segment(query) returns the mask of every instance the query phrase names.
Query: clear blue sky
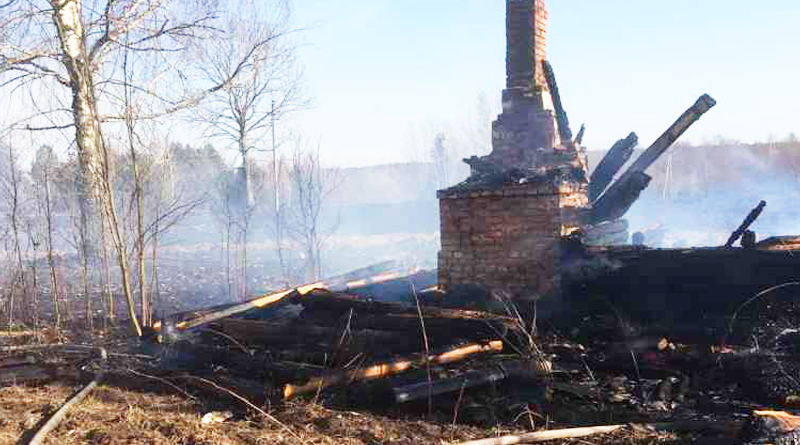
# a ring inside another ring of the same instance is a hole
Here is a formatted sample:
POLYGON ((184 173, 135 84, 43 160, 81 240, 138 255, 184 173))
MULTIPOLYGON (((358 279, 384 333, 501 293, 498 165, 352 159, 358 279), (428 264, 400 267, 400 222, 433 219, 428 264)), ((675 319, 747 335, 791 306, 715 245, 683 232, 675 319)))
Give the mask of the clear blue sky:
MULTIPOLYGON (((684 137, 687 142, 704 142, 719 136, 747 141, 784 137, 791 132, 800 133, 800 3, 796 0, 668 0, 549 0, 548 56, 556 71, 565 104, 575 131, 581 122, 587 125, 585 144, 590 149, 606 149, 616 140, 636 130, 643 144, 649 144, 702 93, 710 93, 719 103, 684 137)), ((324 158, 342 165, 367 165, 412 160, 419 151, 409 134, 419 126, 472 125, 468 116, 475 111, 479 92, 496 101, 505 81, 505 2, 500 0, 295 0, 295 25, 310 28, 302 34, 299 56, 305 68, 305 89, 313 97, 313 108, 295 117, 297 130, 320 141, 324 158)))

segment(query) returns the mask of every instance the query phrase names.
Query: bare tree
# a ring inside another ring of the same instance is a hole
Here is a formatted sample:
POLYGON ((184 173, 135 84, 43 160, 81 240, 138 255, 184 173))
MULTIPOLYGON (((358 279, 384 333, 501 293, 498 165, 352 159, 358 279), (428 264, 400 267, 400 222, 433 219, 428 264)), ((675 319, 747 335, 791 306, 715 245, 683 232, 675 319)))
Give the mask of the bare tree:
POLYGON ((341 184, 339 169, 327 169, 322 166, 319 154, 319 146, 315 149, 302 149, 302 143, 298 143, 292 158, 289 172, 290 190, 286 227, 289 235, 299 248, 303 262, 300 268, 302 279, 308 282, 318 280, 322 273, 322 253, 324 245, 335 230, 335 225, 324 226, 322 217, 327 197, 341 184))
POLYGON ((275 135, 275 122, 305 104, 299 90, 301 76, 295 61, 295 51, 287 37, 291 32, 289 2, 279 1, 273 8, 266 12, 249 1, 239 1, 235 16, 226 17, 225 22, 228 37, 212 47, 208 48, 206 73, 213 84, 231 76, 235 69, 240 70, 240 80, 211 96, 198 111, 198 119, 208 126, 210 135, 236 150, 241 161, 241 168, 237 169, 233 178, 241 184, 223 183, 223 200, 219 203, 225 218, 226 261, 228 265, 230 286, 230 267, 231 247, 237 252, 237 269, 241 270, 242 289, 237 290, 241 298, 247 291, 247 241, 252 222, 251 218, 260 202, 254 199, 255 190, 252 155, 254 151, 272 151, 273 182, 272 187, 275 212, 272 222, 275 227, 276 245, 281 243, 279 183, 277 145, 275 135), (237 61, 257 42, 270 42, 253 53, 250 64, 237 68, 237 61), (258 141, 266 140, 270 130, 271 148, 259 147, 258 141), (241 190, 241 198, 230 194, 235 190, 241 190))
POLYGON ((10 272, 10 284, 7 288, 6 301, 8 324, 13 326, 15 319, 16 305, 20 304, 24 316, 29 311, 31 303, 25 270, 20 235, 23 228, 23 180, 21 171, 18 164, 17 152, 12 145, 7 145, 2 154, 2 169, 0 173, 0 190, 7 212, 6 219, 11 243, 10 260, 14 266, 10 272), (21 301, 16 301, 19 295, 21 301))
POLYGON ((54 322, 56 330, 60 329, 61 321, 61 314, 59 302, 59 282, 56 267, 54 248, 55 222, 54 218, 57 206, 51 191, 53 180, 54 168, 58 165, 53 148, 49 146, 43 146, 38 150, 31 174, 34 180, 34 191, 36 198, 38 219, 42 222, 47 261, 50 273, 50 289, 54 322))
POLYGON ((130 270, 125 253, 127 248, 114 200, 109 152, 103 130, 106 123, 125 121, 125 109, 118 99, 122 88, 132 88, 148 96, 148 112, 138 114, 137 119, 154 118, 194 106, 211 94, 232 86, 269 40, 255 41, 232 64, 227 76, 211 82, 198 78, 202 65, 193 64, 201 46, 218 32, 215 28, 215 11, 211 2, 200 0, 177 1, 101 0, 87 4, 80 0, 14 0, 0 4, 0 86, 11 85, 24 86, 32 90, 37 83, 44 89, 64 88, 64 94, 57 95, 56 102, 63 104, 50 110, 37 111, 32 119, 22 119, 17 128, 32 130, 74 129, 78 166, 77 190, 80 215, 80 250, 88 262, 93 229, 100 213, 105 220, 115 247, 131 323, 140 336, 142 332, 136 312, 130 282, 130 270), (119 79, 119 57, 128 51, 135 52, 152 67, 158 67, 156 75, 119 79))

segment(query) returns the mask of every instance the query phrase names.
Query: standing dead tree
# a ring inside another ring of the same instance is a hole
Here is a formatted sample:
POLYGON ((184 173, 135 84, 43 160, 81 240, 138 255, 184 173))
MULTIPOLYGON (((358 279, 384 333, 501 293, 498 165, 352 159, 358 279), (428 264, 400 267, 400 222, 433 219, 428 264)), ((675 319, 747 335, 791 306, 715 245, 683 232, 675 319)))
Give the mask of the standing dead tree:
POLYGON ((37 216, 42 225, 42 229, 51 284, 50 289, 54 321, 56 329, 59 329, 61 322, 61 314, 59 302, 59 282, 56 265, 54 249, 55 221, 54 217, 57 209, 56 201, 51 190, 53 183, 54 170, 57 165, 57 160, 53 149, 49 146, 43 146, 37 152, 31 173, 33 178, 37 207, 37 216))
POLYGON ((197 109, 197 119, 207 126, 211 137, 236 150, 242 166, 235 170, 231 178, 222 183, 219 207, 225 220, 221 221, 224 231, 229 295, 234 287, 239 298, 244 298, 247 293, 247 244, 253 216, 262 203, 255 195, 265 184, 259 181, 253 165, 253 152, 272 151, 272 192, 274 214, 271 219, 276 237, 276 245, 281 245, 280 189, 278 160, 274 129, 276 121, 304 104, 299 88, 301 76, 295 61, 295 52, 287 37, 292 32, 289 26, 290 10, 288 3, 281 0, 267 13, 249 1, 237 1, 236 14, 224 18, 227 37, 208 49, 205 58, 207 62, 206 74, 211 82, 216 83, 231 76, 234 70, 240 69, 239 81, 215 93, 197 109), (238 60, 258 42, 269 42, 253 53, 249 63, 241 68, 237 67, 238 60), (241 272, 235 281, 240 281, 239 286, 231 286, 231 248, 236 251, 235 269, 241 272), (272 144, 269 150, 260 145, 271 129, 272 144))
POLYGON ((322 273, 322 260, 321 255, 323 247, 335 230, 335 226, 323 224, 323 211, 327 199, 340 183, 340 172, 336 169, 325 169, 320 161, 319 148, 314 150, 302 149, 299 144, 294 153, 289 168, 290 194, 288 206, 286 226, 288 234, 298 247, 303 260, 300 275, 305 282, 312 282, 319 279, 322 273))
POLYGON ((7 321, 10 327, 15 321, 15 313, 20 312, 25 316, 31 307, 31 297, 27 284, 27 276, 25 272, 21 241, 21 230, 23 230, 24 202, 22 173, 19 167, 16 149, 11 145, 7 145, 0 156, 0 193, 6 212, 6 227, 8 237, 7 248, 9 255, 9 263, 14 265, 10 270, 9 283, 6 287, 6 301, 7 321), (18 305, 23 309, 19 312, 18 305))

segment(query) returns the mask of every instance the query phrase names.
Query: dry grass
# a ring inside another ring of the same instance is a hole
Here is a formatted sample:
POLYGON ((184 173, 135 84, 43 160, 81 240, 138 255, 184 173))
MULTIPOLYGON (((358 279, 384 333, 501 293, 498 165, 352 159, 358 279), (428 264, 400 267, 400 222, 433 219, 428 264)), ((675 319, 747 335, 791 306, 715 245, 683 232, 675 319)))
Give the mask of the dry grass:
MULTIPOLYGON (((207 425, 201 424, 202 415, 215 409, 181 396, 139 392, 101 385, 70 412, 64 421, 46 440, 45 444, 94 444, 98 445, 135 444, 231 445, 236 444, 322 444, 363 445, 386 444, 408 445, 427 444, 443 444, 506 433, 470 427, 443 425, 421 421, 394 420, 363 413, 332 411, 315 404, 301 403, 288 405, 271 413, 291 430, 292 434, 271 422, 266 422, 261 416, 240 411, 241 415, 226 423, 207 425)), ((19 443, 21 437, 28 439, 42 421, 55 411, 74 391, 74 387, 58 384, 37 387, 14 387, 0 388, 0 445, 19 443)))

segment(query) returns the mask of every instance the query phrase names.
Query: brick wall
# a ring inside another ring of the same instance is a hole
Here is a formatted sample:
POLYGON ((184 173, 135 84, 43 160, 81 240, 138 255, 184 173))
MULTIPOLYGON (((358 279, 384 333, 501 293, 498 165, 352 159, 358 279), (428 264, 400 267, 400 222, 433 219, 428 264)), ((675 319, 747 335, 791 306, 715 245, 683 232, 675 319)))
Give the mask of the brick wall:
POLYGON ((557 273, 558 245, 561 235, 570 230, 571 221, 564 221, 578 212, 573 207, 580 202, 581 189, 573 185, 555 185, 551 182, 507 185, 497 189, 483 189, 464 191, 440 191, 441 249, 439 256, 439 282, 446 290, 458 285, 479 284, 492 289, 500 289, 522 298, 548 294, 558 289, 557 273))

